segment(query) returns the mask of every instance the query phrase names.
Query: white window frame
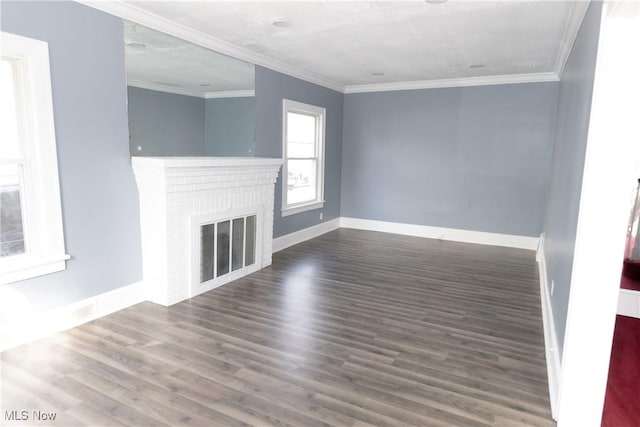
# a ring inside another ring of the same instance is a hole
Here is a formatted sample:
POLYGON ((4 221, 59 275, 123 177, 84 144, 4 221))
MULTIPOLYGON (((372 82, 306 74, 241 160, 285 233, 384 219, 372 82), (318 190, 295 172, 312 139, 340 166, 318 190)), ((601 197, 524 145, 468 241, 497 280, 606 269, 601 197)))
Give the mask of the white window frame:
POLYGON ((23 157, 19 159, 0 159, 2 163, 22 165, 23 181, 22 209, 25 244, 25 254, 0 257, 0 284, 6 284, 64 270, 69 257, 65 253, 54 121, 48 46, 46 42, 0 31, 0 54, 5 57, 16 60, 16 96, 18 97, 19 133, 23 147, 23 157))
POLYGON ((295 101, 283 99, 283 124, 282 129, 283 151, 282 184, 282 209, 281 214, 283 217, 311 210, 323 208, 324 204, 324 171, 325 137, 326 109, 324 108, 295 101), (287 135, 288 123, 287 121, 289 112, 303 114, 316 117, 316 151, 315 155, 317 159, 316 182, 316 198, 312 201, 307 201, 293 204, 289 204, 287 200, 288 186, 288 170, 287 135))

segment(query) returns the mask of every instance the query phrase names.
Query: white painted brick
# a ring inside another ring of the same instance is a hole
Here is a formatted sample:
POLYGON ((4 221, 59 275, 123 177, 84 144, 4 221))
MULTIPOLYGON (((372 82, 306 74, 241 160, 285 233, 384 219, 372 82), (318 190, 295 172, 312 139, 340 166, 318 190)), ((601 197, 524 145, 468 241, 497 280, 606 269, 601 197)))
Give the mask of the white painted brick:
POLYGON ((143 268, 146 281, 159 285, 151 291, 153 301, 164 304, 171 304, 187 298, 191 291, 190 284, 191 216, 195 214, 213 214, 231 209, 241 209, 261 206, 263 214, 262 247, 262 266, 271 265, 274 206, 274 187, 278 174, 279 167, 198 167, 192 168, 184 167, 163 169, 138 165, 134 169, 139 190, 141 207, 141 222, 143 230, 143 268))

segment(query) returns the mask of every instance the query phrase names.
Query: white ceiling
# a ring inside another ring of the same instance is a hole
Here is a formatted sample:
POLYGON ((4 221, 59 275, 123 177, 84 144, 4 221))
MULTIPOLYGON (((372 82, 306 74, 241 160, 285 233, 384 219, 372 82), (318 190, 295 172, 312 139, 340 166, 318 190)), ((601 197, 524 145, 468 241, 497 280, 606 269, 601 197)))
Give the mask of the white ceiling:
POLYGON ((450 0, 439 4, 417 1, 310 1, 203 2, 131 1, 98 3, 90 5, 249 61, 345 92, 431 87, 555 80, 561 72, 588 4, 583 1, 468 1, 450 0), (273 24, 279 21, 284 21, 284 27, 273 24))
POLYGON ((250 64, 193 44, 188 42, 125 20, 124 27, 125 57, 128 85, 150 89, 202 97, 239 96, 237 94, 252 95, 254 87, 254 66, 250 64))

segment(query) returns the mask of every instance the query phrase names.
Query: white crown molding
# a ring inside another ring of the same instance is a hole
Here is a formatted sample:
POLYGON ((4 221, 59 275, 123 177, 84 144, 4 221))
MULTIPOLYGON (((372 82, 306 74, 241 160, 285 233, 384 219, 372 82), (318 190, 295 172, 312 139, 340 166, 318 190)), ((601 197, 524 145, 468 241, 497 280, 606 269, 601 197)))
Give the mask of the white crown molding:
POLYGON ((477 86, 509 84, 525 83, 548 82, 559 81, 558 76, 553 72, 548 72, 544 73, 519 74, 490 76, 484 76, 467 78, 414 81, 376 84, 353 85, 345 87, 345 93, 349 94, 356 93, 379 92, 423 89, 446 88, 477 86))
POLYGON ((145 82, 134 80, 127 80, 127 86, 156 91, 174 94, 188 96, 192 97, 205 98, 205 94, 196 92, 192 92, 188 90, 180 88, 158 84, 145 82))
POLYGON ((231 90, 229 91, 223 91, 209 92, 205 93, 204 98, 208 99, 225 98, 255 97, 255 90, 231 90))
POLYGON ((287 75, 340 92, 344 92, 344 85, 311 72, 306 71, 256 53, 228 42, 215 38, 176 22, 144 10, 126 1, 120 0, 103 1, 95 0, 76 0, 77 2, 102 11, 139 24, 154 29, 226 55, 280 72, 287 75))
POLYGON ((561 78, 569 56, 572 50, 576 38, 591 0, 584 0, 582 1, 572 1, 567 24, 562 39, 560 48, 556 59, 555 74, 560 78, 561 78))
POLYGON ((134 80, 127 81, 127 86, 156 91, 180 95, 202 98, 208 99, 227 98, 254 97, 255 95, 255 90, 241 90, 219 91, 215 91, 203 93, 190 91, 186 89, 178 88, 171 86, 134 80))

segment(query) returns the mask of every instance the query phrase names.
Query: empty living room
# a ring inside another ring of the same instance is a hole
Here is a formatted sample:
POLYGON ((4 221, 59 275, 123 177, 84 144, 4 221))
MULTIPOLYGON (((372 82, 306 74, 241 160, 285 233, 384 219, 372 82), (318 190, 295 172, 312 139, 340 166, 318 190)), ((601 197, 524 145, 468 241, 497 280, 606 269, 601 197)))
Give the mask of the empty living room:
POLYGON ((637 223, 629 222, 629 201, 637 196, 640 166, 640 3, 634 1, 448 0, 367 1, 0 1, 0 426, 632 426, 640 416, 632 388, 638 371, 630 361, 619 327, 640 328, 640 294, 619 287, 626 247, 640 241, 637 223))

